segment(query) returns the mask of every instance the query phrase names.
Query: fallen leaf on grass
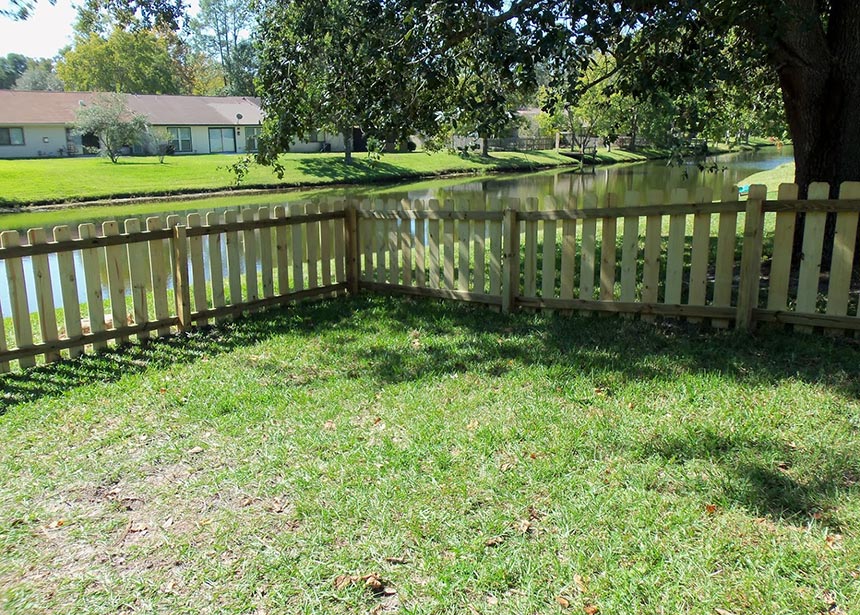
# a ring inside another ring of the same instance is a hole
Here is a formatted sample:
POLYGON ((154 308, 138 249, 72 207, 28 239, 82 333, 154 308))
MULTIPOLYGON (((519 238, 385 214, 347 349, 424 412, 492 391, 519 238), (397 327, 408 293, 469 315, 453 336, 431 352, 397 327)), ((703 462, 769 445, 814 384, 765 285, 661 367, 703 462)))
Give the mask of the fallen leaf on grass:
POLYGON ((186 452, 190 455, 195 455, 204 452, 203 448, 199 446, 195 446, 186 452))
POLYGON ((734 613, 728 610, 720 608, 715 608, 715 613, 718 615, 735 615, 734 613))
POLYGON ((354 584, 363 583, 373 594, 380 595, 391 596, 397 593, 396 589, 388 585, 386 581, 382 579, 378 573, 371 573, 366 575, 340 575, 334 579, 334 586, 336 590, 340 590, 354 584))
POLYGON ((331 420, 328 420, 324 423, 323 428, 328 431, 333 431, 336 429, 336 425, 335 421, 331 420))
POLYGON ((840 544, 842 539, 842 534, 830 534, 825 538, 826 544, 832 549, 837 549, 842 548, 840 544))
POLYGON ((486 597, 486 600, 489 605, 494 606, 498 605, 499 601, 497 597, 490 595, 486 597))
POLYGON ((570 607, 570 601, 566 598, 562 596, 558 596, 555 600, 562 608, 566 609, 570 607))
POLYGON ((583 577, 576 573, 573 578, 573 579, 578 591, 583 594, 587 592, 587 585, 588 581, 587 577, 583 577))
POLYGON ((492 547, 500 545, 504 542, 504 538, 501 536, 495 536, 485 540, 485 546, 492 547))
POLYGON ((584 612, 588 615, 596 615, 599 613, 599 609, 597 606, 588 604, 584 608, 584 612))
POLYGON ((385 557, 384 559, 387 563, 403 565, 408 563, 408 559, 405 557, 385 557))
POLYGON ((479 424, 477 420, 473 419, 467 424, 466 428, 470 431, 474 431, 478 428, 479 424))
POLYGON ((717 506, 713 504, 707 504, 705 507, 707 513, 711 515, 716 514, 717 510, 717 506))
POLYGON ((63 526, 67 523, 66 520, 61 518, 62 519, 57 519, 46 525, 46 529, 57 529, 63 526))

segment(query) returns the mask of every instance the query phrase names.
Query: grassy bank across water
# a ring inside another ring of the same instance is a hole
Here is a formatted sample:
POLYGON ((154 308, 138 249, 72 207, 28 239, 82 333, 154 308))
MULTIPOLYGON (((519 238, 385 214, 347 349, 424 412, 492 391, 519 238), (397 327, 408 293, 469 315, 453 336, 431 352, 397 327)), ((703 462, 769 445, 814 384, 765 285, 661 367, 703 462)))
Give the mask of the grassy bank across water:
POLYGON ((6 613, 206 612, 243 613, 566 613, 676 613, 853 613, 860 605, 859 347, 851 340, 796 335, 772 330, 749 336, 616 319, 519 314, 510 317, 462 305, 361 297, 264 313, 220 329, 0 377, 0 610, 6 613))
MULTIPOLYGON (((230 189, 234 178, 225 167, 238 159, 236 155, 169 156, 162 165, 153 157, 123 157, 117 165, 101 158, 22 160, 0 160, 0 204, 15 205, 78 201, 117 197, 191 193, 230 189)), ((342 154, 286 154, 280 159, 286 171, 282 179, 273 174, 271 168, 252 165, 242 187, 274 188, 391 182, 408 179, 465 173, 480 174, 507 171, 526 171, 568 165, 573 161, 554 151, 531 152, 495 152, 488 158, 473 156, 463 157, 447 153, 433 153, 386 154, 380 161, 372 161, 357 153, 353 165, 344 165, 342 154)))

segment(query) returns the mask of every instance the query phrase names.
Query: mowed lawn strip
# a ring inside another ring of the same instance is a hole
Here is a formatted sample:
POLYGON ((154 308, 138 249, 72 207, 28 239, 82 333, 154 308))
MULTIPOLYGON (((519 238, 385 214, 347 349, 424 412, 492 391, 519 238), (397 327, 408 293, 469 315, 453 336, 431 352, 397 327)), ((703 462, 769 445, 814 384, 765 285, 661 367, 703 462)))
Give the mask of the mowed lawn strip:
MULTIPOLYGON (((18 204, 74 201, 101 198, 183 193, 232 188, 236 178, 225 168, 239 159, 239 155, 197 155, 193 156, 168 156, 161 165, 156 157, 127 157, 114 164, 103 158, 0 160, 0 204, 18 204)), ((355 154, 354 165, 344 165, 343 154, 286 154, 279 158, 284 167, 284 178, 278 178, 268 166, 252 165, 242 184, 246 187, 276 187, 379 182, 458 173, 484 173, 496 171, 528 170, 572 164, 572 160, 552 150, 531 152, 494 152, 491 157, 461 156, 442 152, 430 154, 419 152, 405 154, 393 153, 384 155, 379 161, 368 160, 364 154, 355 154)))
POLYGON ((769 328, 753 336, 607 318, 498 314, 457 304, 361 297, 264 313, 219 329, 0 378, 0 609, 5 613, 508 613, 851 613, 860 607, 860 493, 860 348, 854 340, 794 335, 769 328))

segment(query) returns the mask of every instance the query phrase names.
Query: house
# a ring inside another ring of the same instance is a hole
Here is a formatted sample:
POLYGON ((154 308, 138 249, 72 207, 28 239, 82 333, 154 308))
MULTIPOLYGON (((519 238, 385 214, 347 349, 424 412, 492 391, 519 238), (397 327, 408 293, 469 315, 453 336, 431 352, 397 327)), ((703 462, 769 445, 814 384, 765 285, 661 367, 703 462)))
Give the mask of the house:
MULTIPOLYGON (((127 105, 130 110, 146 117, 153 127, 165 127, 172 137, 172 148, 175 154, 241 153, 256 151, 262 117, 259 99, 252 97, 224 97, 127 94, 127 105)), ((72 128, 78 108, 92 103, 97 94, 90 92, 53 92, 0 90, 0 158, 31 158, 81 155, 89 147, 98 147, 97 139, 90 135, 75 135, 72 128)), ((343 151, 343 138, 318 132, 310 141, 293 144, 292 152, 343 151)), ((138 153, 144 153, 138 146, 138 153)))

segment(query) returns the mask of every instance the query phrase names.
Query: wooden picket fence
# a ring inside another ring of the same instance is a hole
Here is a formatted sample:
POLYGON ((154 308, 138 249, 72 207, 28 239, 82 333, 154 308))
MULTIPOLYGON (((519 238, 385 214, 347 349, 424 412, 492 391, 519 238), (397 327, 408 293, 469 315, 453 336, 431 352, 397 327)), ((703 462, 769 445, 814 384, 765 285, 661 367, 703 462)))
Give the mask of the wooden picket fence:
POLYGON ((782 185, 777 200, 768 201, 764 186, 753 186, 748 201, 738 201, 737 190, 728 190, 717 203, 705 188, 691 197, 686 190, 626 194, 622 204, 610 193, 600 203, 595 195, 585 195, 580 207, 561 207, 551 198, 539 209, 536 199, 476 199, 441 204, 436 200, 289 206, 208 214, 203 222, 199 214, 148 218, 143 229, 137 219, 104 223, 99 234, 93 224, 79 225, 75 239, 68 227, 30 230, 25 244, 17 231, 0 232, 0 262, 4 263, 11 307, 11 336, 0 312, 0 371, 8 371, 13 360, 26 369, 41 356, 47 363, 131 339, 145 340, 223 321, 247 312, 310 298, 365 291, 424 296, 484 303, 508 312, 520 308, 638 315, 643 319, 682 318, 715 326, 748 329, 760 322, 786 323, 807 332, 820 328, 844 331, 860 330, 854 253, 860 212, 860 183, 845 183, 838 200, 830 200, 827 184, 813 184, 808 200, 797 200, 797 186, 782 185), (824 255, 826 219, 831 212, 837 216, 832 255, 824 255), (793 254, 793 239, 799 213, 805 215, 802 255, 793 254), (49 256, 54 255, 60 280, 54 281, 49 256), (62 297, 63 311, 55 310, 55 292, 62 297), (822 272, 822 260, 830 261, 829 271, 822 272), (25 260, 33 275, 25 277, 25 260))

